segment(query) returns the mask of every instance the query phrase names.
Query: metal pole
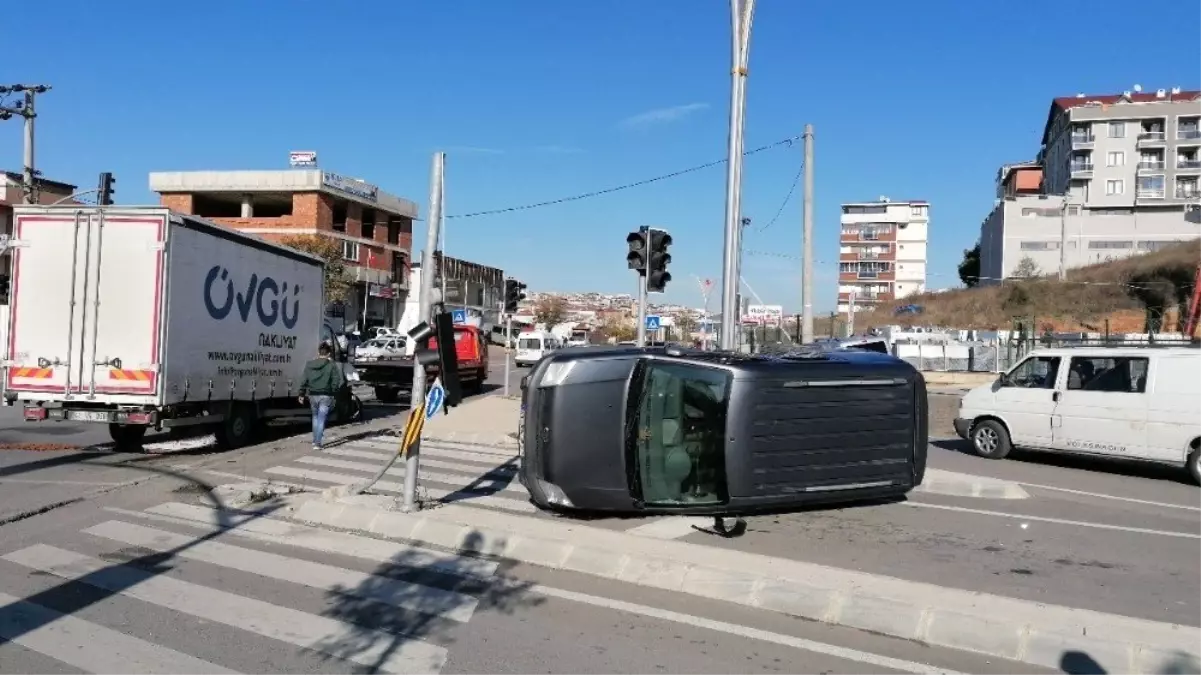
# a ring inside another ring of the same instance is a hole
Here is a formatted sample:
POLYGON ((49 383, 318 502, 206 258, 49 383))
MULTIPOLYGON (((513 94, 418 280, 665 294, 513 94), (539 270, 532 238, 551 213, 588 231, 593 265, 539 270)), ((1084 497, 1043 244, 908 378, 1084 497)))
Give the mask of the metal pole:
MULTIPOLYGON (((434 288, 432 270, 433 252, 439 242, 439 234, 442 218, 442 204, 445 154, 437 151, 432 158, 429 218, 426 246, 422 254, 422 269, 419 302, 419 318, 425 321, 431 321, 431 301, 434 288)), ((416 508, 416 494, 419 470, 420 439, 407 451, 402 511, 410 512, 416 508)), ((415 359, 410 408, 418 407, 424 399, 426 386, 426 374, 424 366, 415 359)))
POLYGON ((751 22, 755 0, 730 0, 732 25, 732 60, 728 142, 727 186, 725 213, 725 236, 723 253, 721 349, 734 350, 736 342, 735 328, 737 323, 739 279, 738 259, 741 248, 741 189, 745 98, 751 22))
POLYGON ((510 388, 511 353, 510 342, 510 338, 512 326, 512 314, 506 314, 505 345, 505 361, 504 384, 503 393, 505 397, 509 396, 510 388))
POLYGON ((846 333, 848 338, 854 336, 854 331, 857 293, 852 290, 849 294, 848 320, 846 333))
POLYGON ((639 273, 638 278, 639 308, 637 330, 637 347, 646 347, 646 318, 648 314, 647 307, 648 294, 647 291, 647 276, 639 273))
POLYGON ((1060 260, 1058 277, 1061 282, 1066 279, 1066 220, 1068 203, 1065 195, 1061 210, 1061 227, 1060 250, 1060 260))
POLYGON ((35 115, 35 94, 33 90, 27 89, 24 93, 24 166, 23 173, 24 201, 27 205, 36 203, 35 177, 34 161, 35 161, 34 135, 35 115))
POLYGON ((803 222, 803 246, 802 257, 803 269, 801 294, 802 306, 802 317, 800 329, 802 344, 808 344, 814 342, 813 308, 812 304, 813 284, 813 204, 814 197, 813 148, 813 124, 805 124, 803 137, 804 149, 803 222))

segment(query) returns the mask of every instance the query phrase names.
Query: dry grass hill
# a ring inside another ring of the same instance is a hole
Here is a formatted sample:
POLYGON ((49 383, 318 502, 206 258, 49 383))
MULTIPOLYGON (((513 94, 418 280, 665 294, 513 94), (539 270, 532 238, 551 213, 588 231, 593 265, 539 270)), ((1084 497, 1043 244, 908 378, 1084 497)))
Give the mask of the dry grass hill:
POLYGON ((1144 331, 1148 314, 1163 317, 1162 331, 1179 330, 1177 323, 1192 294, 1195 272, 1201 260, 1201 240, 1192 240, 1146 254, 1094 265, 1069 271, 1065 282, 1051 277, 1007 281, 1002 285, 953 290, 914 296, 856 315, 856 331, 883 325, 920 325, 983 329, 1008 329, 1017 317, 1033 317, 1038 330, 1075 331, 1106 331, 1119 333, 1144 331), (921 305, 925 311, 920 315, 894 315, 895 307, 909 304, 921 305))

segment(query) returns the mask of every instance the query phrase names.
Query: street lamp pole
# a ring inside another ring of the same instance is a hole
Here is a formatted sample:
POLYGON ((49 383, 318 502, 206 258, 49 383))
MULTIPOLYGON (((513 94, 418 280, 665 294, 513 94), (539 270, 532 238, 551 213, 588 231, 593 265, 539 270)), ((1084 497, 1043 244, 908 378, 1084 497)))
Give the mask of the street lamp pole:
POLYGON ((749 40, 755 0, 730 0, 732 23, 732 60, 728 142, 727 180, 722 287, 722 315, 720 345, 723 350, 733 350, 736 345, 736 328, 739 317, 738 296, 740 272, 739 265, 742 232, 741 221, 741 184, 743 160, 743 137, 747 70, 749 62, 749 40))

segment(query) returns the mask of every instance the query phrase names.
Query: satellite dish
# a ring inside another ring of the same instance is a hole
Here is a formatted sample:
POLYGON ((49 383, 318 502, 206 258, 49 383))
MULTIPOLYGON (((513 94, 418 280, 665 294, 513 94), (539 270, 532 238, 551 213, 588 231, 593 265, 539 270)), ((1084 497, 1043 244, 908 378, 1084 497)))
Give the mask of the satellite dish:
POLYGON ((1142 88, 1140 84, 1134 84, 1133 87, 1133 91, 1137 93, 1142 91, 1142 88))

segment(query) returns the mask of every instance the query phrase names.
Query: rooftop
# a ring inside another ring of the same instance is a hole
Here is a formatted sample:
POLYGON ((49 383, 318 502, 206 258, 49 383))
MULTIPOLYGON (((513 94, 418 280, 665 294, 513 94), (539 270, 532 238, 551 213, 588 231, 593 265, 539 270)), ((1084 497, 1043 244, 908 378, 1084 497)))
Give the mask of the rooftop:
POLYGON ((1201 90, 1183 90, 1177 86, 1169 90, 1161 89, 1154 92, 1133 91, 1116 94, 1081 94, 1054 98, 1050 107, 1042 141, 1045 145, 1048 139, 1049 132, 1056 115, 1074 108, 1088 105, 1105 106, 1120 104, 1124 105, 1173 102, 1187 102, 1201 99, 1201 90))
POLYGON ((181 193, 203 194, 208 193, 272 193, 323 192, 396 215, 413 219, 418 219, 418 208, 414 202, 392 195, 365 181, 318 169, 285 169, 280 170, 153 172, 149 175, 150 190, 160 194, 181 193))

